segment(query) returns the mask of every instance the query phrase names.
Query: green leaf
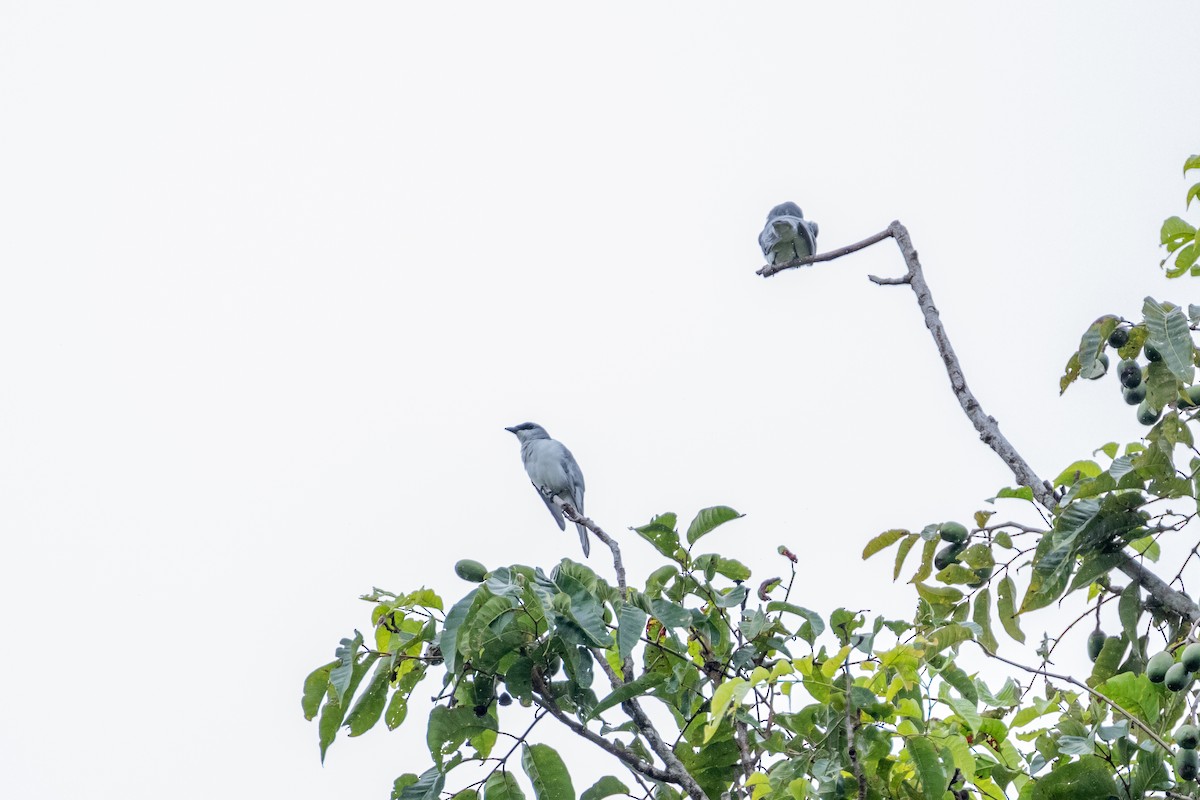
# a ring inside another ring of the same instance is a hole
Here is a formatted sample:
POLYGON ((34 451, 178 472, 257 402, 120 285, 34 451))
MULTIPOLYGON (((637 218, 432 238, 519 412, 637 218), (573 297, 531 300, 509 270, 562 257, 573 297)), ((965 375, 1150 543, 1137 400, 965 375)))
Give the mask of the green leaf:
POLYGON ((1195 241, 1191 241, 1179 248, 1175 253, 1174 265, 1166 269, 1166 277, 1171 278, 1176 278, 1181 276, 1187 272, 1195 263, 1200 255, 1200 249, 1197 249, 1195 241))
POLYGON ((974 600, 972 619, 981 629, 978 640, 983 646, 993 653, 997 652, 999 646, 991 627, 990 617, 991 595, 989 590, 986 586, 979 589, 974 600))
POLYGON ((630 604, 621 605, 618 620, 618 632, 617 639, 619 656, 622 663, 632 652, 634 647, 640 639, 648 619, 648 615, 644 610, 630 604))
POLYGON ((997 592, 997 614, 1002 626, 1010 637, 1020 643, 1024 643, 1025 637, 1019 626, 1016 615, 1015 606, 1016 587, 1011 577, 1007 573, 1000 582, 997 592))
POLYGON ((451 709, 440 705, 434 707, 430 714, 427 730, 427 745, 436 764, 441 765, 444 756, 454 752, 470 738, 476 736, 484 731, 498 731, 496 719, 489 714, 477 715, 473 709, 465 706, 457 706, 451 709))
POLYGON ((664 683, 669 676, 665 673, 659 672, 647 672, 632 682, 620 686, 591 709, 585 721, 595 718, 607 710, 634 697, 645 694, 664 683))
POLYGON ((1105 682, 1115 675, 1119 667, 1121 658, 1125 651, 1127 643, 1123 637, 1112 636, 1105 639, 1102 649, 1093 666, 1092 674, 1087 680, 1087 684, 1094 688, 1105 682))
POLYGON ((910 578, 909 583, 918 584, 928 578, 932 571, 934 556, 940 542, 939 538, 935 537, 928 540, 924 543, 921 559, 921 563, 916 573, 910 578))
POLYGON ((445 776, 438 768, 434 767, 426 771, 414 782, 400 783, 410 776, 402 776, 396 780, 392 794, 393 800, 438 800, 445 783, 445 776), (396 789, 403 786, 399 793, 396 789))
POLYGON ((1194 354, 1194 346, 1186 317, 1182 309, 1176 306, 1168 310, 1151 297, 1145 297, 1143 310, 1150 341, 1163 357, 1163 361, 1177 379, 1189 385, 1195 377, 1194 354))
POLYGON ((1190 155, 1185 161, 1183 168, 1183 175, 1186 177, 1187 172, 1193 169, 1200 169, 1200 155, 1190 155))
POLYGON ((744 678, 734 677, 721 683, 714 692, 710 705, 710 719, 704 726, 704 741, 709 742, 720 726, 722 720, 731 707, 736 708, 752 687, 744 678))
POLYGON ((485 784, 484 791, 484 800, 525 800, 525 796, 512 774, 507 772, 495 772, 490 775, 485 784))
POLYGON ((813 645, 815 639, 825 631, 825 623, 821 616, 815 612, 803 607, 783 601, 772 601, 767 604, 766 609, 768 613, 775 612, 783 612, 793 614, 802 618, 806 621, 796 634, 813 645))
POLYGON ((317 714, 321 700, 326 694, 331 670, 341 662, 334 661, 316 669, 306 677, 303 688, 302 703, 302 709, 306 720, 312 720, 317 714))
POLYGON ((1056 477, 1052 483, 1056 486, 1071 486, 1082 478, 1095 478, 1103 471, 1096 462, 1089 460, 1080 460, 1071 464, 1056 477))
POLYGON ((918 534, 910 534, 901 541, 896 554, 893 578, 894 581, 898 579, 905 560, 912 547, 920 538, 918 534))
POLYGON ((689 627, 692 621, 692 615, 686 608, 666 600, 658 599, 650 601, 653 616, 667 628, 689 627))
POLYGON ((1137 622, 1142 610, 1139 586, 1136 582, 1130 582, 1120 596, 1118 604, 1118 612, 1124 633, 1130 642, 1134 642, 1138 639, 1137 622))
POLYGON ((922 800, 942 800, 948 783, 948 779, 938 755, 937 748, 929 738, 922 736, 911 736, 906 743, 906 748, 916 769, 922 800))
POLYGON ((689 545, 693 544, 698 540, 726 522, 742 517, 743 515, 726 506, 716 506, 700 510, 691 523, 686 536, 689 545))
POLYGON ((864 548, 862 555, 863 560, 867 559, 872 555, 886 548, 910 533, 909 531, 901 529, 892 529, 879 534, 870 540, 864 548))
POLYGON ((677 518, 674 513, 666 513, 655 517, 650 523, 632 529, 651 544, 663 555, 673 559, 676 552, 680 547, 679 536, 675 529, 677 518))
POLYGON ((532 783, 535 795, 540 800, 575 800, 576 796, 570 775, 563 760, 553 748, 545 744, 526 744, 523 748, 521 761, 522 766, 532 783))
POLYGON ((389 730, 394 730, 402 724, 407 715, 407 696, 405 692, 397 691, 392 694, 391 700, 388 703, 384 716, 385 724, 389 730))
POLYGON ((447 614, 440 637, 440 646, 448 674, 457 674, 461 661, 458 643, 458 633, 481 589, 477 587, 471 591, 454 605, 447 614))
POLYGON ((988 502, 993 502, 998 499, 1018 499, 1032 502, 1033 498, 1032 489, 1023 485, 1022 487, 1006 487, 999 490, 995 497, 990 498, 988 502))
POLYGON ((331 670, 329 683, 334 691, 334 696, 339 703, 343 702, 347 690, 351 681, 356 655, 363 642, 363 635, 355 629, 355 636, 351 638, 343 638, 335 651, 335 655, 339 663, 331 670))
POLYGON ((1112 775, 1107 766, 1100 758, 1089 756, 1060 766, 1044 777, 1035 781, 1029 800, 1099 800, 1118 793, 1112 775))
POLYGON ((1196 231, 1194 227, 1178 216, 1173 216, 1164 220, 1160 230, 1160 244, 1166 246, 1194 237, 1196 231))
POLYGON ((583 792, 580 796, 579 800, 601 800, 604 798, 616 795, 629 794, 629 789, 619 780, 612 776, 604 776, 591 787, 583 792))
POLYGON ((346 718, 345 724, 349 727, 349 735, 352 737, 360 735, 368 730, 376 724, 383 712, 390 682, 391 667, 388 660, 381 660, 376 664, 375 673, 367 688, 360 696, 346 718))

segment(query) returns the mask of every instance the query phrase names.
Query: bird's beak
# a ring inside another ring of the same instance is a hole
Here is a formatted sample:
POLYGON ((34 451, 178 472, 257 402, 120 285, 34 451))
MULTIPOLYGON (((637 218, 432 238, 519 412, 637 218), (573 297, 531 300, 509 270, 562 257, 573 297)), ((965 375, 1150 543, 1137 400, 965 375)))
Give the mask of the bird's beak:
POLYGON ((515 427, 505 427, 504 429, 509 432, 514 434, 515 436, 516 432, 516 431, 515 427))

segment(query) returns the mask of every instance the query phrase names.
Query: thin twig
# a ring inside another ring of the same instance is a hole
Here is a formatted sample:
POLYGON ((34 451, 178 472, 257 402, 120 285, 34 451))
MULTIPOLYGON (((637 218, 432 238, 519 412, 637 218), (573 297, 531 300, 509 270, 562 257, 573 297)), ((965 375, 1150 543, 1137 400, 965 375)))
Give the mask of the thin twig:
POLYGON ((1129 719, 1131 723, 1141 729, 1151 739, 1165 750, 1171 753, 1172 747, 1166 742, 1152 729, 1133 714, 1103 694, 1091 688, 1085 683, 1067 675, 1052 673, 1042 669, 1027 666, 1000 656, 979 643, 975 642, 986 655, 1009 665, 1033 674, 1063 681, 1082 689, 1097 699, 1107 704, 1116 712, 1129 719))
POLYGON ((860 250, 891 236, 892 232, 888 229, 861 241, 841 248, 814 255, 796 259, 780 264, 766 265, 755 272, 764 277, 769 277, 782 271, 821 262, 832 260, 860 250))

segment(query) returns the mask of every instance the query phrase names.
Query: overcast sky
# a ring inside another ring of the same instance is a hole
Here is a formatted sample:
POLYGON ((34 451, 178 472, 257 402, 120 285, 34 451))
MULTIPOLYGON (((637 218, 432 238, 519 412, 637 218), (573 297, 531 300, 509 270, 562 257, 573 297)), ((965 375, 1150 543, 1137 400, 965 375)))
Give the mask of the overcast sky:
MULTIPOLYGON (((621 540, 638 581, 656 562, 626 529, 658 514, 726 503, 747 514, 709 540, 765 577, 780 573, 779 543, 804 555, 795 601, 826 613, 841 605, 908 618, 914 594, 890 583, 891 557, 860 563, 864 541, 885 528, 964 519, 1012 478, 960 414, 909 290, 871 285, 865 275, 903 272, 893 244, 763 281, 756 236, 771 205, 793 199, 819 224, 823 249, 862 239, 898 218, 908 226, 968 378, 985 408, 1045 478, 1107 441, 1142 434, 1111 378, 1057 395, 1057 379, 1083 328, 1101 313, 1139 314, 1143 295, 1194 302, 1194 285, 1166 282, 1157 268, 1160 221, 1183 210, 1182 159, 1200 148, 1190 4, 821 4, 308 3, 0 2, 0 657, 7 696, 0 726, 0 785, 8 796, 41 798, 385 797, 395 775, 427 768, 422 710, 400 731, 335 742, 324 767, 298 701, 303 675, 331 658, 338 638, 370 626, 363 591, 432 586, 455 598, 468 588, 451 571, 456 559, 544 565, 579 556, 576 535, 560 533, 527 482, 508 425, 533 419, 572 448, 588 480, 587 512, 621 540)), ((1026 620, 1035 637, 1071 612, 1026 620)))

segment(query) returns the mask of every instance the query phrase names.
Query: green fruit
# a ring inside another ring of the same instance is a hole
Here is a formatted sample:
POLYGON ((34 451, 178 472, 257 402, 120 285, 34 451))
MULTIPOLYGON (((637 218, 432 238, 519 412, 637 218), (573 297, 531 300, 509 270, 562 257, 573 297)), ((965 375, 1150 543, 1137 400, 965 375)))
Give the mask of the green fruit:
POLYGON ((1144 425, 1152 425, 1157 422, 1161 415, 1161 409, 1150 406, 1146 400, 1142 400, 1138 406, 1137 411, 1137 418, 1140 423, 1144 425))
POLYGON ((1153 345, 1148 342, 1146 342, 1143 349, 1147 360, 1154 362, 1158 362, 1162 360, 1162 355, 1153 345))
POLYGON ((1116 328, 1110 335, 1108 339, 1109 345, 1115 348, 1119 348, 1123 346, 1128 342, 1129 336, 1129 332, 1127 328, 1116 328))
POLYGON ((1182 781, 1190 781, 1194 780, 1197 774, 1197 770, 1200 765, 1200 758, 1195 750, 1185 749, 1178 752, 1175 762, 1175 767, 1177 775, 1182 781))
POLYGON ((1174 736, 1177 745, 1186 750, 1194 750, 1200 742, 1200 730, 1195 725, 1189 724, 1184 724, 1179 727, 1174 736))
POLYGON ((1094 662, 1098 659, 1107 637, 1102 630, 1096 628, 1089 636, 1087 640, 1087 652, 1090 660, 1094 662))
POLYGON ((1122 393, 1126 403, 1130 405, 1137 405, 1147 398, 1147 388, 1144 382, 1133 388, 1122 387, 1122 393))
POLYGON ((959 555, 966 547, 966 542, 948 544, 936 553, 934 560, 934 565, 937 570, 942 570, 954 563, 959 555))
POLYGON ((487 568, 480 562, 470 559, 462 559, 455 564, 454 570, 457 576, 466 581, 477 583, 483 582, 486 579, 488 572, 487 568))
POLYGON ((1200 669, 1200 643, 1194 643, 1187 646, 1183 651, 1180 661, 1189 672, 1195 672, 1200 669))
POLYGON ((1175 663, 1174 658, 1171 653, 1164 651, 1153 655, 1147 663, 1145 673, 1148 679, 1154 683, 1160 683, 1164 682, 1166 674, 1175 663))
POLYGON ((968 528, 957 522, 945 522, 938 527, 939 535, 943 541, 951 543, 961 543, 966 541, 969 535, 968 528))
POLYGON ((1132 359, 1121 360, 1118 366, 1118 373, 1119 379, 1123 386, 1127 388, 1134 388, 1140 385, 1142 381, 1142 375, 1141 368, 1137 361, 1132 359))
POLYGON ((1182 663, 1175 663, 1167 670, 1165 678, 1165 685, 1168 690, 1176 692, 1181 691, 1190 684, 1191 680, 1190 672, 1186 669, 1182 663))

